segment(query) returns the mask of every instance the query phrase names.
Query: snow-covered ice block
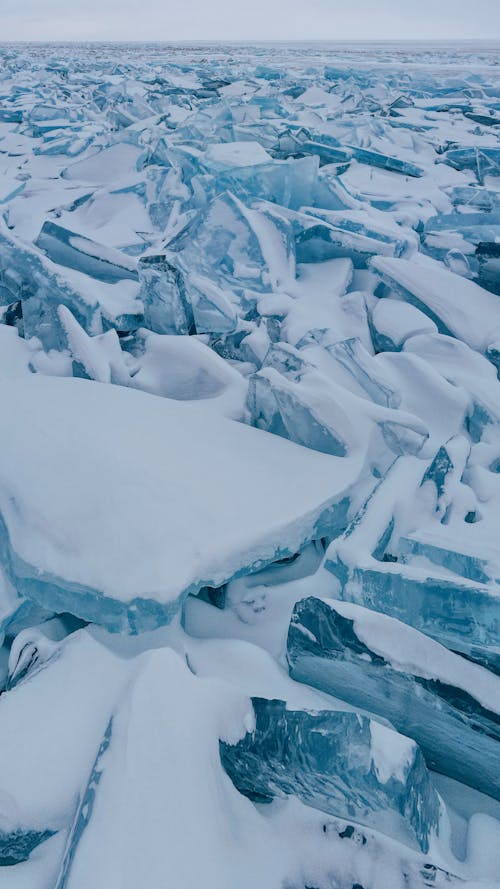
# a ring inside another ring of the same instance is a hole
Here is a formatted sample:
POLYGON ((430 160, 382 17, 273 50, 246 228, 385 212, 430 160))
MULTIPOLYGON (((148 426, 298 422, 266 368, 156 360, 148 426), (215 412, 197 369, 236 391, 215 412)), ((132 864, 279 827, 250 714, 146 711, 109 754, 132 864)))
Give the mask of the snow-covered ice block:
POLYGON ((20 592, 50 610, 66 611, 116 630, 135 632, 169 622, 185 596, 205 586, 220 586, 235 575, 247 573, 300 550, 307 542, 327 535, 337 527, 336 512, 362 468, 362 456, 347 460, 322 455, 241 424, 211 415, 205 408, 118 387, 110 387, 88 381, 29 376, 12 386, 0 383, 1 411, 11 433, 1 439, 0 507, 2 518, 2 563, 20 592), (99 435, 99 450, 93 445, 99 435))
POLYGON ((61 175, 66 179, 92 183, 94 185, 108 185, 136 171, 136 165, 141 153, 139 148, 132 144, 118 143, 104 148, 99 151, 71 164, 62 171, 61 175))
MULTIPOLYGON (((265 366, 250 378, 248 403, 253 423, 257 426, 324 453, 340 456, 348 455, 370 447, 374 439, 383 439, 382 448, 397 454, 418 454, 428 437, 427 428, 414 415, 377 404, 369 399, 350 392, 311 366, 297 352, 299 364, 288 373, 273 366, 265 366)), ((353 377, 358 374, 354 368, 353 377)))
POLYGON ((127 331, 138 327, 143 317, 143 305, 138 299, 139 283, 133 280, 121 280, 114 283, 104 283, 71 268, 64 268, 50 259, 38 248, 24 243, 7 229, 4 223, 0 221, 0 257, 3 267, 0 295, 5 304, 21 299, 24 330, 26 338, 37 336, 45 349, 64 349, 67 345, 58 314, 59 305, 66 306, 88 334, 100 334, 104 325, 127 331))
POLYGON ((396 300, 378 299, 371 312, 372 339, 377 352, 397 350, 401 348, 406 340, 412 336, 424 333, 437 333, 437 326, 429 317, 410 303, 396 300))
POLYGON ((233 167, 249 167, 264 164, 272 160, 272 158, 258 142, 243 141, 237 142, 216 143, 209 146, 205 152, 203 157, 203 161, 206 166, 218 168, 233 167))
POLYGON ((354 712, 289 710, 284 701, 252 698, 256 726, 236 744, 221 743, 221 761, 238 790, 257 802, 269 802, 275 797, 295 795, 303 802, 329 814, 351 819, 412 843, 427 851, 431 836, 438 831, 441 805, 419 749, 414 742, 354 712))
MULTIPOLYGON (((421 631, 450 649, 472 659, 500 674, 500 646, 499 639, 500 613, 500 596, 497 585, 478 584, 437 570, 435 566, 408 565, 389 562, 368 567, 362 566, 353 569, 351 582, 344 586, 340 598, 389 615, 421 631)), ((325 566, 338 577, 341 566, 328 559, 325 566)))
POLYGON ((310 597, 295 605, 288 634, 287 657, 292 677, 341 698, 357 708, 389 721, 399 731, 417 741, 429 767, 498 799, 500 795, 498 764, 500 753, 500 677, 452 653, 425 635, 387 616, 355 605, 310 597))
POLYGON ((436 323, 440 333, 455 336, 475 349, 484 352, 491 343, 500 338, 500 303, 495 296, 475 283, 451 272, 440 263, 421 254, 416 254, 410 260, 379 256, 371 259, 370 266, 379 275, 386 286, 427 314, 436 323))
POLYGON ((158 335, 146 329, 140 329, 135 336, 133 352, 129 367, 130 376, 127 384, 147 392, 176 400, 204 402, 226 416, 243 420, 246 416, 245 405, 248 387, 248 382, 238 371, 195 336, 180 336, 158 335))
POLYGON ((112 654, 87 631, 83 630, 71 636, 52 652, 52 657, 39 668, 30 671, 13 687, 0 695, 0 781, 2 826, 8 825, 11 832, 44 834, 64 830, 71 823, 77 799, 86 782, 98 746, 117 698, 131 675, 133 664, 112 654), (34 749, 33 728, 36 724, 36 744, 34 749))
POLYGON ((235 743, 252 719, 248 700, 228 685, 215 680, 197 679, 174 651, 166 649, 146 653, 134 660, 132 680, 112 708, 110 719, 95 750, 95 758, 81 792, 55 889, 82 889, 87 886, 90 872, 94 885, 114 889, 132 889, 144 884, 161 885, 166 875, 178 886, 236 886, 253 889, 255 882, 279 887, 286 875, 286 862, 266 821, 242 795, 238 794, 222 767, 219 756, 219 738, 235 743), (190 836, 190 855, 184 842, 190 836), (135 839, 124 844, 124 837, 135 839))

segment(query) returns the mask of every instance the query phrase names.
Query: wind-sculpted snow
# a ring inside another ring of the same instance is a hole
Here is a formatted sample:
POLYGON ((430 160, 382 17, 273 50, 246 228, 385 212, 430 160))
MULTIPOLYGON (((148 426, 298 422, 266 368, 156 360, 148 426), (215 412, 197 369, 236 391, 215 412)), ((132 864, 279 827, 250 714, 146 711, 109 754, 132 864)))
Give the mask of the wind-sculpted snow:
POLYGON ((499 45, 318 45, 0 45, 0 812, 0 889, 21 889, 414 889, 500 889, 499 710, 500 636, 500 79, 499 45))

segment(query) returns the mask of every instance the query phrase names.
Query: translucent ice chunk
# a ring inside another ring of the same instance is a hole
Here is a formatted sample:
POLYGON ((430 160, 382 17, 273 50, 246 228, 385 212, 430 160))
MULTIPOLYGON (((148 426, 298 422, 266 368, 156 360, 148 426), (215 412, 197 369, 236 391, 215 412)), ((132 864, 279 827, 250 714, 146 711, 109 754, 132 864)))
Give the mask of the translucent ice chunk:
POLYGON ((118 336, 115 330, 110 330, 103 334, 91 337, 81 327, 66 306, 60 305, 57 310, 57 315, 62 328, 66 336, 67 346, 72 358, 73 375, 106 383, 114 383, 122 385, 129 385, 131 381, 130 374, 125 363, 118 336))
POLYGON ((296 795, 302 802, 333 815, 351 818, 359 823, 371 825, 393 836, 403 836, 427 851, 430 837, 439 827, 440 802, 417 746, 406 738, 355 713, 332 711, 313 712, 288 710, 284 701, 252 698, 256 727, 235 745, 221 743, 222 763, 240 792, 259 802, 270 802, 275 796, 296 795))
POLYGON ((479 283, 485 288, 500 296, 500 243, 496 242, 490 243, 485 243, 481 242, 477 247, 476 254, 479 264, 479 283))
POLYGON ((396 391, 389 375, 384 373, 383 369, 363 346, 358 338, 350 338, 327 347, 327 349, 344 368, 352 375, 373 401, 386 407, 397 408, 401 400, 400 394, 396 391))
POLYGON ((317 215, 314 209, 298 212, 277 208, 273 215, 287 219, 291 225, 295 241, 296 258, 299 263, 323 262, 337 258, 350 258, 356 268, 365 268, 371 257, 380 255, 389 257, 400 256, 404 249, 404 240, 394 237, 385 240, 380 237, 380 231, 372 232, 366 224, 350 221, 344 214, 320 210, 317 215))
MULTIPOLYGON (((319 156, 321 164, 328 164, 345 162, 354 159, 361 163, 399 173, 403 175, 420 178, 423 174, 422 168, 413 163, 388 155, 355 146, 341 145, 333 138, 322 135, 312 139, 304 138, 298 138, 293 149, 297 152, 319 156)), ((280 144, 284 145, 283 139, 280 144)))
POLYGON ((500 618, 500 598, 497 587, 476 584, 464 579, 459 581, 451 575, 440 575, 437 570, 388 563, 382 567, 361 567, 353 569, 352 584, 345 586, 341 598, 390 615, 426 634, 451 650, 462 654, 500 673, 500 646, 498 642, 498 625, 500 618), (481 614, 481 624, 476 618, 481 614))
POLYGON ((169 250, 176 253, 176 262, 186 275, 195 274, 220 281, 219 286, 225 281, 240 291, 244 287, 265 291, 281 288, 294 277, 295 263, 292 238, 286 221, 277 216, 271 217, 266 204, 260 209, 250 209, 231 193, 227 192, 216 197, 207 210, 195 218, 186 231, 169 242, 169 250))
POLYGON ((446 152, 445 158, 446 162, 455 168, 461 170, 467 169, 473 171, 477 177, 478 183, 483 184, 486 175, 498 176, 500 173, 500 149, 494 147, 490 147, 482 147, 459 148, 454 148, 446 152))
POLYGON ((256 375, 250 379, 249 404, 254 424, 260 428, 285 437, 307 447, 325 454, 343 457, 347 454, 346 442, 341 437, 342 419, 342 412, 337 411, 337 424, 325 422, 311 404, 302 398, 300 388, 287 386, 284 380, 280 388, 279 378, 275 375, 270 378, 269 372, 256 375))
POLYGON ((42 253, 16 239, 6 228, 0 226, 0 256, 5 270, 2 276, 2 284, 7 296, 6 302, 21 298, 25 337, 29 338, 36 335, 47 349, 56 347, 61 348, 65 346, 65 339, 57 315, 57 306, 61 304, 66 305, 74 314, 87 332, 100 333, 102 329, 101 313, 95 294, 91 294, 91 288, 78 290, 60 272, 59 267, 44 257, 42 253))
POLYGON ((142 317, 142 304, 137 299, 139 284, 131 280, 123 280, 110 284, 98 281, 81 272, 70 269, 63 269, 47 257, 38 249, 23 242, 7 230, 6 225, 0 221, 0 258, 5 269, 2 276, 5 304, 21 298, 25 338, 37 336, 46 350, 54 348, 61 350, 66 347, 66 340, 57 312, 58 306, 62 304, 68 308, 88 334, 101 334, 103 322, 124 331, 137 328, 142 317))
POLYGON ((77 270, 107 283, 112 283, 125 279, 138 280, 137 265, 136 261, 126 255, 73 232, 51 221, 46 221, 35 243, 56 263, 77 270))
POLYGON ((346 700, 354 706, 388 720, 400 731, 418 742, 429 767, 472 786, 493 797, 500 798, 500 783, 497 766, 500 749, 500 678, 454 654, 419 632, 388 617, 351 604, 308 598, 295 605, 288 636, 287 655, 292 677, 346 700))
POLYGON ((227 167, 219 169, 212 169, 212 175, 198 175, 191 180, 199 200, 198 191, 203 192, 207 200, 224 191, 229 191, 244 201, 259 199, 273 202, 282 206, 297 210, 302 206, 311 204, 314 200, 318 185, 318 159, 313 156, 281 161, 274 161, 239 167, 227 167))
POLYGON ((194 323, 192 308, 186 294, 181 273, 170 263, 164 254, 143 256, 139 266, 139 270, 141 281, 141 289, 140 294, 144 304, 145 322, 152 331, 163 334, 188 334, 193 328, 194 323))
POLYGON ((274 367, 264 367, 250 379, 248 401, 253 423, 259 427, 290 438, 322 452, 335 454, 354 453, 370 445, 371 439, 377 428, 386 447, 395 454, 417 453, 421 450, 428 436, 427 428, 413 415, 380 405, 349 391, 306 362, 297 351, 301 366, 289 373, 281 373, 274 367))

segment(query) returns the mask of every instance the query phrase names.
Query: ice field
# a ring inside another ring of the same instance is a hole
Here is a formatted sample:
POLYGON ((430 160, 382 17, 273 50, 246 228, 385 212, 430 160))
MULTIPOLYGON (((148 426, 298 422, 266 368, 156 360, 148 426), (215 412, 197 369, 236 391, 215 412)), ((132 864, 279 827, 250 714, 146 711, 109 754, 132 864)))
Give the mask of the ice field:
POLYGON ((0 889, 500 889, 500 42, 466 44, 0 44, 0 889))

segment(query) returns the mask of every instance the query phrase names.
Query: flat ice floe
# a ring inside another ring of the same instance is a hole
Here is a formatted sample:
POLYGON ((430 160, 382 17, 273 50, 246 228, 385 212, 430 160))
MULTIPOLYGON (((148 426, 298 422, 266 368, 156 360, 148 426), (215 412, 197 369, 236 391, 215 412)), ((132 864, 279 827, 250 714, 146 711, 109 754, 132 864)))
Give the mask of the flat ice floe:
POLYGON ((17 589, 55 611, 67 611, 117 630, 149 629, 172 619, 183 598, 205 586, 218 587, 234 577, 298 552, 309 541, 331 535, 345 516, 343 500, 359 474, 360 462, 326 456, 207 412, 203 407, 91 382, 28 376, 12 385, 0 383, 0 409, 9 433, 0 440, 0 488, 4 565, 17 589))

